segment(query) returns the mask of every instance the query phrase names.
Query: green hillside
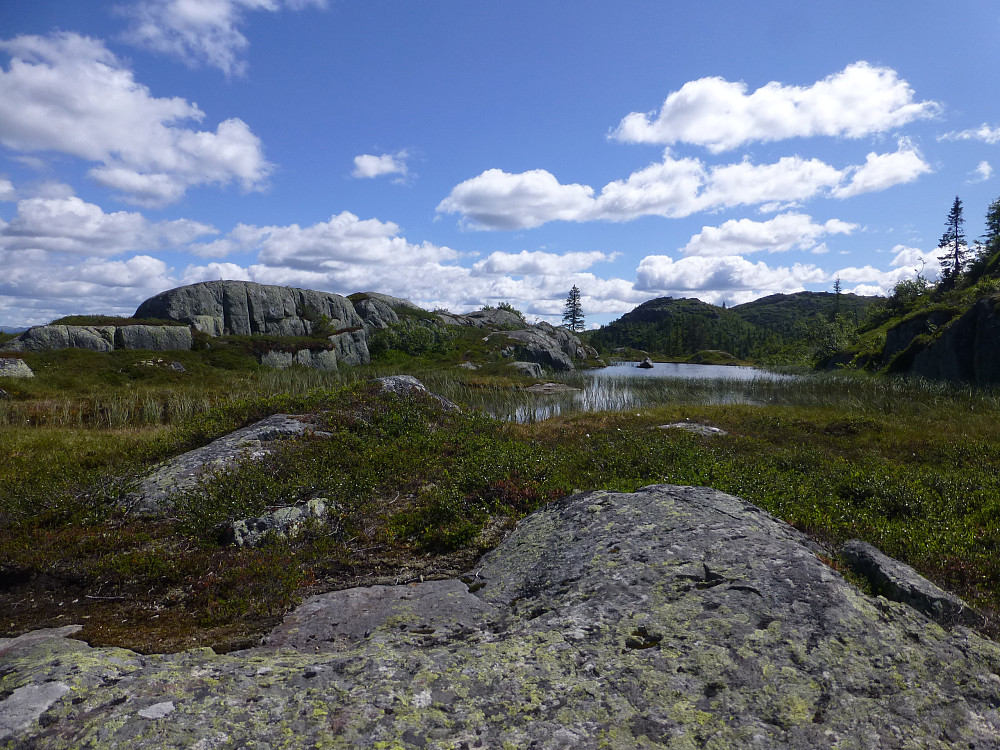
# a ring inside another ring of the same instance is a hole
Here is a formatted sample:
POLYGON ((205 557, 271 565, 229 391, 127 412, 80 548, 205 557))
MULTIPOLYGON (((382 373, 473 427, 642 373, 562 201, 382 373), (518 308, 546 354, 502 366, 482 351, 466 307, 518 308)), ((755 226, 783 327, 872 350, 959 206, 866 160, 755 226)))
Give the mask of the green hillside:
POLYGON ((824 352, 832 347, 817 343, 830 337, 830 325, 858 325, 882 298, 823 292, 800 292, 795 294, 777 294, 727 309, 694 299, 665 297, 651 300, 589 335, 589 343, 605 353, 624 347, 644 350, 662 357, 687 357, 706 349, 727 351, 738 358, 800 363, 811 356, 818 344, 824 352))
POLYGON ((693 299, 664 297, 648 301, 615 321, 590 334, 589 343, 600 351, 609 352, 621 347, 637 348, 666 357, 688 356, 705 349, 724 350, 740 358, 745 358, 758 348, 776 338, 772 332, 748 322, 735 312, 693 299))
POLYGON ((831 319, 838 314, 846 316, 856 322, 864 319, 869 309, 882 298, 871 296, 863 296, 845 293, 837 294, 829 292, 811 292, 806 291, 793 294, 774 294, 731 308, 732 311, 749 323, 781 335, 796 337, 797 325, 802 321, 814 318, 818 315, 831 319))

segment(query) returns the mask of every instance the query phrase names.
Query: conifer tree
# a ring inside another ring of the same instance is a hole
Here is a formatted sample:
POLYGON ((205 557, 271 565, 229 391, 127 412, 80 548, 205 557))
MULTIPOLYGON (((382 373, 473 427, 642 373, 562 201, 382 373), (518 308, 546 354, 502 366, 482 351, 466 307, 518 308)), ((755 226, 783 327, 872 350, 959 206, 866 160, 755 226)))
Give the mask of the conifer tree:
POLYGON ((575 284, 571 289, 566 300, 563 316, 563 326, 572 331, 582 331, 584 328, 584 315, 582 310, 580 289, 575 284))
POLYGON ((1000 253, 1000 198, 991 202, 987 210, 986 219, 986 231, 982 239, 983 248, 983 252, 987 257, 991 258, 995 255, 1000 253))
POLYGON ((946 221, 946 230, 939 241, 939 247, 946 252, 940 255, 942 281, 949 285, 954 284, 966 263, 969 253, 963 228, 964 223, 962 202, 957 195, 946 221))

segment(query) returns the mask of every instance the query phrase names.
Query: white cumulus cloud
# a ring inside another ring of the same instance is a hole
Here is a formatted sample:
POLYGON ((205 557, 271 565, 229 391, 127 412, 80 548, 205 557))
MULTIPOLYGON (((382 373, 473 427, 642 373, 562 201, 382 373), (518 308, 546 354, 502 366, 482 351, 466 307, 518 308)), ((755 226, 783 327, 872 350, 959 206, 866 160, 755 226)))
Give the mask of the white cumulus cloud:
POLYGON ((890 268, 885 270, 869 265, 858 267, 847 267, 835 272, 834 276, 839 277, 843 282, 857 284, 854 288, 844 290, 859 294, 887 296, 891 294, 895 285, 901 281, 914 279, 920 276, 930 281, 938 280, 940 273, 940 261, 938 257, 939 250, 924 251, 917 248, 901 245, 897 245, 892 248, 893 257, 890 263, 890 268))
POLYGON ((374 178, 389 175, 399 175, 398 182, 408 176, 408 168, 406 162, 409 154, 405 149, 392 154, 383 154, 379 155, 365 154, 359 155, 354 158, 354 169, 351 175, 356 178, 374 178))
POLYGON ((459 213, 470 228, 502 230, 527 229, 555 220, 582 222, 596 220, 623 222, 650 215, 679 219, 699 212, 750 204, 773 208, 796 204, 823 195, 846 197, 912 180, 930 169, 916 150, 903 142, 897 152, 883 155, 870 154, 866 164, 838 169, 820 160, 790 156, 769 164, 756 164, 749 160, 710 167, 697 158, 677 158, 667 149, 662 161, 632 173, 628 178, 608 183, 597 196, 590 185, 564 184, 544 169, 512 174, 493 168, 456 186, 437 208, 438 213, 459 213))
POLYGON ((561 254, 538 251, 522 251, 518 253, 495 252, 472 266, 476 274, 496 274, 562 276, 587 270, 596 263, 613 261, 618 253, 609 254, 597 251, 585 252, 572 252, 561 254))
POLYGON ((57 197, 32 197, 18 201, 16 214, 9 223, 0 228, 0 248, 11 250, 34 250, 55 253, 66 253, 79 256, 111 256, 129 252, 149 251, 187 244, 196 238, 217 233, 214 227, 185 219, 151 223, 140 213, 123 211, 106 213, 99 206, 84 201, 78 197, 70 195, 57 197))
POLYGON ((907 139, 900 139, 897 152, 884 154, 868 153, 865 164, 855 168, 849 172, 850 178, 847 183, 834 189, 831 194, 837 198, 846 198, 866 193, 880 191, 896 185, 914 181, 921 175, 931 171, 930 166, 907 139))
POLYGON ((553 220, 582 221, 593 209, 593 188, 577 184, 563 185, 550 173, 544 170, 534 170, 517 174, 511 174, 498 169, 490 169, 456 186, 436 210, 443 213, 460 213, 469 220, 473 228, 506 229, 532 228, 553 220))
POLYGON ((261 190, 273 168, 264 157, 260 140, 241 119, 225 119, 214 131, 192 129, 188 123, 200 123, 206 116, 197 106, 179 97, 157 98, 99 41, 71 33, 56 33, 49 36, 23 36, 0 42, 0 48, 12 57, 8 69, 0 71, 0 143, 18 152, 62 152, 96 164, 89 175, 100 183, 121 192, 124 199, 141 206, 162 206, 178 200, 190 186, 237 183, 242 190, 261 190))
POLYGON ((773 81, 749 93, 746 83, 728 81, 719 77, 709 77, 688 82, 667 97, 658 113, 629 113, 611 136, 625 142, 664 144, 685 143, 703 146, 716 154, 753 141, 763 142, 818 135, 857 138, 899 127, 917 119, 934 117, 941 109, 934 101, 916 101, 912 88, 892 69, 860 61, 810 86, 791 86, 773 81))
POLYGON ((193 67, 199 64, 220 68, 227 76, 245 74, 248 65, 242 56, 250 44, 239 28, 247 11, 277 11, 286 7, 296 10, 311 6, 325 8, 327 0, 219 0, 141 0, 122 10, 132 20, 125 37, 131 43, 178 58, 193 67))
POLYGON ((705 299, 704 293, 729 294, 733 292, 751 291, 760 296, 775 293, 789 293, 803 290, 805 284, 825 282, 827 273, 813 265, 797 263, 791 266, 772 267, 763 262, 754 263, 739 256, 702 257, 690 256, 675 260, 665 255, 649 255, 641 260, 636 273, 636 289, 660 293, 696 293, 699 298, 705 299))
POLYGON ((732 256, 764 251, 771 252, 783 252, 795 249, 806 250, 816 249, 821 239, 832 234, 849 234, 858 227, 854 224, 833 219, 821 224, 814 223, 810 216, 798 213, 785 213, 763 222, 744 219, 727 221, 717 227, 704 226, 700 233, 694 235, 682 251, 686 255, 711 256, 732 256))
POLYGON ((399 225, 374 219, 363 220, 346 210, 325 221, 303 227, 297 224, 260 227, 241 224, 220 240, 193 248, 194 252, 205 257, 222 257, 234 252, 256 252, 259 263, 267 267, 306 270, 321 273, 332 270, 349 272, 351 266, 375 266, 383 270, 387 265, 409 266, 455 259, 460 255, 454 250, 429 243, 414 244, 399 235, 399 225))

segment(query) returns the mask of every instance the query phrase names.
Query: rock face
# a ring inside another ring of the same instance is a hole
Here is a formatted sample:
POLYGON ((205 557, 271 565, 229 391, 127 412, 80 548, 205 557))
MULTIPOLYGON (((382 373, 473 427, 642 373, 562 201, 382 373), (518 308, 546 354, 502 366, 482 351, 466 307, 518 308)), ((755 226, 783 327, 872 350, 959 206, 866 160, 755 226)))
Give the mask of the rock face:
POLYGON ((905 322, 887 332, 887 340, 883 360, 893 371, 930 379, 960 381, 984 385, 1000 383, 1000 294, 980 300, 964 314, 956 318, 949 313, 937 312, 905 322), (927 338, 923 340, 918 337, 925 334, 927 338))
POLYGON ((499 339, 510 343, 505 351, 523 361, 534 362, 544 367, 559 371, 575 370, 574 360, 598 359, 598 355, 595 349, 585 345, 570 331, 542 322, 517 330, 506 330, 488 335, 490 339, 499 339))
MULTIPOLYGON (((304 336, 316 334, 320 323, 336 332, 329 337, 333 343, 337 361, 353 365, 370 363, 364 321, 348 298, 336 294, 289 287, 267 285, 241 281, 212 281, 185 286, 163 292, 143 302, 136 311, 135 317, 158 318, 184 322, 211 336, 244 335, 304 336)), ((336 361, 331 365, 329 356, 316 357, 298 352, 292 356, 292 362, 276 353, 263 364, 284 368, 294 363, 325 370, 336 369, 336 361)))
POLYGON ((840 548, 839 553, 854 571, 869 581, 875 591, 894 601, 904 602, 937 622, 948 625, 957 623, 976 624, 979 619, 961 599, 941 589, 915 573, 913 569, 883 554, 871 545, 859 540, 851 540, 840 548))
POLYGON ((85 326, 47 325, 31 328, 6 344, 4 348, 13 351, 46 351, 69 348, 78 348, 99 352, 108 352, 116 349, 147 350, 154 351, 191 350, 193 341, 190 328, 186 326, 146 325, 118 326, 85 326))
POLYGON ((316 319, 323 315, 335 330, 362 327, 362 320, 348 299, 339 295, 289 287, 266 285, 241 281, 212 281, 185 286, 163 292, 143 302, 134 315, 138 318, 158 318, 188 323, 213 336, 226 334, 239 335, 268 334, 282 336, 300 336, 312 334, 316 319))
POLYGON ((471 327, 510 330, 515 330, 527 327, 527 323, 518 315, 510 311, 497 308, 475 311, 465 314, 437 313, 445 324, 471 327))
POLYGON ((100 352, 109 352, 114 350, 115 326, 84 326, 46 325, 31 328, 5 344, 4 348, 10 351, 45 351, 69 348, 78 348, 100 352))
POLYGON ((509 367, 516 369, 528 377, 539 378, 543 378, 543 371, 541 365, 536 362, 529 362, 515 361, 509 363, 509 367))
POLYGON ((886 333, 886 341, 883 349, 882 363, 887 365, 899 354, 908 348, 915 337, 928 334, 949 322, 955 316, 951 311, 937 310, 902 322, 889 329, 886 333))
POLYGON ((193 339, 190 327, 186 326, 169 326, 136 325, 118 327, 115 332, 114 339, 115 349, 147 350, 154 351, 187 350, 192 349, 193 339))
POLYGON ((365 292, 352 296, 354 307, 363 320, 366 331, 371 332, 383 329, 399 322, 399 317, 395 311, 401 308, 423 311, 422 309, 408 300, 374 292, 365 292))
POLYGON ((997 748, 1000 744, 1000 646, 962 627, 947 631, 908 605, 864 596, 819 559, 813 545, 797 531, 739 499, 705 488, 651 486, 632 494, 588 492, 552 504, 521 522, 509 538, 461 580, 342 591, 310 598, 257 648, 223 656, 204 650, 145 657, 122 649, 93 648, 70 638, 71 627, 0 641, 0 740, 17 747, 62 748, 94 746, 142 747, 631 748, 997 748))
POLYGON ((370 363, 370 354, 367 344, 367 337, 364 330, 342 332, 329 337, 334 344, 334 351, 338 361, 352 366, 370 363))

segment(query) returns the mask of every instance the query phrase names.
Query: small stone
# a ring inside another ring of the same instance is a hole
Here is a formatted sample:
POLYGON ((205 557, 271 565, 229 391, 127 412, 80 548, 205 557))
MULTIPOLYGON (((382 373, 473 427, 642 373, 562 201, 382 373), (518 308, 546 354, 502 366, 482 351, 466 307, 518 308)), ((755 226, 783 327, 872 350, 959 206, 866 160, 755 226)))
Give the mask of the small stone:
POLYGON ((677 429, 686 431, 708 437, 728 435, 728 433, 720 428, 711 425, 689 422, 679 422, 661 425, 660 424, 659 429, 677 429))
POLYGON ((175 710, 175 706, 172 701, 168 701, 155 704, 139 711, 138 715, 147 719, 157 719, 164 718, 175 710))
POLYGON ((33 378, 34 374, 30 367, 20 358, 0 358, 0 377, 15 378, 33 378))

